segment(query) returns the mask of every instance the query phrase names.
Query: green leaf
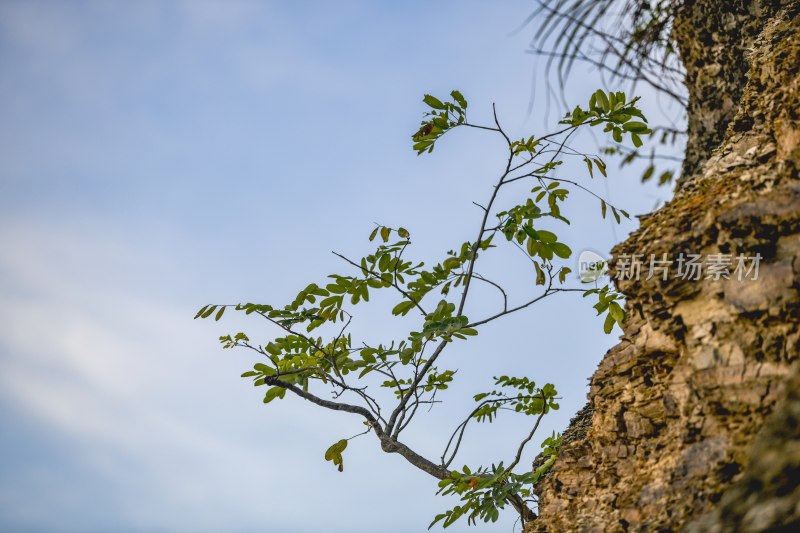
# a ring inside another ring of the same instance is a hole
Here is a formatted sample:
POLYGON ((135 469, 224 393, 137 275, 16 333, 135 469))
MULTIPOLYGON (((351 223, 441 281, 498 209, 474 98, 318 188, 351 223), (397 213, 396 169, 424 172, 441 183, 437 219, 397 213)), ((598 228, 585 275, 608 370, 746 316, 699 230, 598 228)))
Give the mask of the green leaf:
POLYGON ((414 144, 412 148, 420 155, 426 151, 426 150, 430 152, 433 150, 434 142, 429 140, 424 141, 420 141, 414 144))
POLYGON ((554 233, 544 230, 537 230, 538 236, 541 241, 549 244, 557 241, 557 237, 554 233))
POLYGON ((395 306, 392 310, 392 314, 396 316, 399 315, 405 315, 415 306, 414 302, 408 300, 404 300, 395 306))
MULTIPOLYGON (((599 88, 595 93, 596 99, 599 106, 606 112, 610 112, 610 107, 609 100, 605 93, 599 88)), ((612 95, 613 98, 613 92, 612 95)))
POLYGON ((266 393, 264 398, 263 403, 267 404, 277 398, 282 399, 284 398, 287 389, 280 387, 276 386, 270 388, 266 393))
POLYGON ((543 271, 537 262, 534 262, 534 264, 536 272, 536 284, 539 285, 545 285, 546 280, 545 275, 543 271))
POLYGON ((377 350, 370 348, 366 348, 361 350, 360 354, 362 359, 368 364, 372 364, 376 362, 375 354, 377 353, 377 350))
POLYGON ((613 91, 609 93, 609 111, 614 110, 617 106, 618 103, 617 96, 613 91))
POLYGON ((625 312, 619 304, 615 302, 610 302, 609 307, 609 313, 616 322, 620 324, 624 323, 625 316, 625 312))
POLYGON ((646 134, 650 132, 648 126, 642 122, 633 121, 623 124, 623 131, 639 134, 646 134))
POLYGON ((325 453, 325 459, 330 461, 330 457, 336 454, 341 454, 346 448, 349 442, 345 439, 341 439, 329 447, 325 453))
POLYGON ((262 363, 257 363, 253 366, 255 370, 262 374, 266 374, 270 375, 274 373, 275 371, 270 367, 262 363))
POLYGON ((667 170, 662 173, 659 178, 659 185, 663 185, 670 182, 672 180, 673 176, 673 172, 669 170, 667 170))
MULTIPOLYGON (((375 278, 370 278, 366 280, 368 286, 371 288, 375 289, 379 289, 384 287, 384 285, 382 281, 375 278)), ((328 299, 327 299, 320 303, 321 307, 325 307, 324 306, 325 301, 330 300, 330 298, 328 299)), ((331 298, 336 298, 337 297, 333 297, 331 298)))
POLYGON ((542 240, 538 233, 533 227, 529 225, 526 225, 522 227, 522 228, 525 234, 532 238, 533 239, 538 240, 542 240))
POLYGON ((655 171, 655 167, 651 164, 645 171, 642 176, 641 180, 643 183, 648 181, 653 175, 655 171))
POLYGON ((390 228, 383 226, 380 231, 381 237, 384 243, 388 242, 390 236, 391 230, 390 228))
POLYGON ((613 316, 609 313, 606 317, 604 324, 604 332, 607 334, 611 333, 612 330, 615 323, 613 316))
POLYGON ((569 258, 572 252, 570 248, 565 244, 558 242, 550 244, 550 247, 557 256, 563 259, 569 258))
POLYGON ((444 110, 446 106, 442 102, 433 96, 428 94, 425 94, 423 99, 424 103, 431 107, 435 109, 444 110))
POLYGON ((588 158, 584 158, 584 160, 587 166, 591 178, 593 178, 593 166, 591 160, 588 158))
POLYGON ((601 173, 604 177, 607 177, 606 166, 605 162, 598 158, 594 158, 594 161, 601 173))
POLYGON ((537 255, 538 251, 537 242, 532 238, 528 238, 526 244, 526 249, 528 253, 531 257, 537 255))
POLYGON ((377 263, 378 269, 382 272, 387 272, 391 258, 390 254, 386 253, 381 256, 377 263))
POLYGON ((343 471, 343 463, 342 452, 346 449, 348 442, 346 439, 341 439, 329 447, 326 451, 324 456, 326 461, 332 461, 334 465, 338 465, 338 471, 341 472, 343 471))
POLYGON ((222 306, 217 313, 215 317, 215 321, 219 321, 223 314, 226 308, 225 306, 222 306))
POLYGON ((404 228, 400 227, 397 231, 398 235, 403 239, 408 239, 410 235, 408 231, 404 228))
POLYGON ((466 109, 468 105, 467 101, 466 100, 460 92, 456 90, 455 90, 451 92, 451 95, 454 99, 459 105, 462 109, 466 109))
POLYGON ((461 265, 461 260, 455 257, 451 257, 447 259, 442 263, 443 267, 449 270, 451 270, 457 268, 461 265))
POLYGON ((435 524, 444 519, 448 516, 446 513, 442 513, 435 516, 434 520, 429 524, 428 529, 430 530, 435 524))

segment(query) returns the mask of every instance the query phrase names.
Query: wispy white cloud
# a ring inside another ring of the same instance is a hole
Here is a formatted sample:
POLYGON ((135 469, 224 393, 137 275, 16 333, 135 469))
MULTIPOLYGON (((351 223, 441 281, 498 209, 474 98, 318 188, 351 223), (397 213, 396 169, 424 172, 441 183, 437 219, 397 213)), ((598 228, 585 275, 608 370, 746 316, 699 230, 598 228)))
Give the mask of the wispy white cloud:
MULTIPOLYGON (((189 318, 191 313, 155 293, 141 294, 137 288, 95 283, 109 267, 122 279, 133 274, 126 261, 134 250, 121 253, 116 238, 96 232, 94 241, 75 242, 74 237, 87 232, 79 228, 16 227, 14 232, 0 231, 5 247, 0 256, 4 305, 0 311, 0 386, 3 396, 34 418, 80 444, 76 461, 110 478, 122 493, 138 483, 146 485, 146 494, 133 489, 138 498, 125 504, 128 526, 213 529, 229 522, 253 523, 268 500, 282 501, 280 486, 270 483, 239 486, 256 481, 247 471, 270 471, 269 480, 306 475, 297 446, 271 445, 271 453, 283 455, 285 461, 274 462, 263 450, 264 431, 242 432, 229 419, 257 418, 264 411, 244 408, 224 398, 225 392, 242 391, 241 384, 219 379, 222 370, 232 373, 238 369, 220 358, 211 345, 205 346, 189 318), (163 517, 164 509, 157 508, 165 503, 176 515, 163 517), (211 357, 224 364, 210 365, 211 357), (195 517, 185 514, 196 507, 195 517)), ((44 501, 62 498, 58 493, 39 494, 44 501)), ((139 256, 141 263, 158 260, 139 256)), ((252 396, 246 404, 258 405, 252 396)), ((291 409, 281 417, 292 418, 291 409)), ((166 277, 180 274, 167 271, 166 277)), ((39 520, 56 519, 45 515, 39 520)))
MULTIPOLYGON (((121 242, 114 229, 72 222, 56 226, 27 219, 8 220, 0 230, 0 291, 4 304, 0 309, 0 398, 26 420, 55 436, 61 466, 73 474, 52 470, 38 451, 4 449, 23 473, 0 481, 0 508, 6 525, 54 530, 102 530, 106 529, 218 531, 222 529, 259 530, 267 516, 272 528, 281 531, 318 531, 319 519, 295 520, 312 497, 315 513, 326 518, 332 531, 371 531, 390 502, 380 494, 398 487, 431 494, 419 502, 418 515, 402 516, 386 530, 406 531, 440 510, 446 501, 434 498, 432 481, 394 457, 383 455, 369 436, 353 444, 346 474, 339 474, 321 459, 323 450, 350 428, 356 433, 360 425, 344 416, 332 418, 298 400, 287 400, 277 408, 264 408, 258 393, 237 377, 252 361, 218 350, 208 329, 222 331, 220 325, 190 321, 194 309, 162 289, 172 284, 192 284, 193 251, 203 247, 202 241, 183 240, 179 256, 169 250, 174 235, 162 240, 131 235, 121 242), (25 505, 26 499, 36 497, 37 505, 25 505), (380 461, 380 478, 371 465, 380 461), (297 496, 306 489, 314 495, 297 496), (93 500, 106 503, 95 508, 93 500), (68 528, 63 516, 71 516, 68 528)), ((410 435, 419 449, 438 450, 440 436, 424 429, 410 435)))

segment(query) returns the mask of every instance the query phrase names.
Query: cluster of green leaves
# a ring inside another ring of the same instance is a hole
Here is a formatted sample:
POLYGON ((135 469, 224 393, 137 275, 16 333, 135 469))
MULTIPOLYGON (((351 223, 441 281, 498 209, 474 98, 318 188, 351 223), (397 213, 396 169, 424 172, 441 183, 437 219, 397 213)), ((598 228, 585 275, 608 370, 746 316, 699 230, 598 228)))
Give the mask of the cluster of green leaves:
POLYGON ((204 318, 202 319, 209 318, 213 313, 215 321, 219 321, 222 317, 224 313, 227 306, 213 305, 206 305, 201 308, 196 314, 194 318, 204 318))
POLYGON ((478 334, 477 329, 466 327, 469 321, 467 317, 462 315, 454 316, 455 310, 455 304, 445 300, 441 300, 434 311, 426 315, 422 331, 418 333, 413 331, 410 338, 415 339, 431 340, 436 337, 443 339, 449 342, 454 338, 464 339, 468 336, 473 336, 478 334))
POLYGON ((562 436, 554 432, 542 442, 540 456, 542 463, 533 470, 517 474, 506 468, 502 462, 497 465, 492 464, 489 468, 479 467, 473 471, 466 465, 459 471, 453 471, 450 477, 440 481, 438 494, 447 495, 458 495, 462 503, 451 509, 437 515, 429 525, 429 529, 439 522, 446 528, 466 515, 469 525, 475 525, 479 519, 485 522, 495 522, 511 498, 519 498, 523 501, 533 495, 533 490, 536 485, 553 466, 562 444, 562 436))
MULTIPOLYGON (((473 255, 473 247, 471 243, 465 242, 460 247, 458 252, 451 250, 447 252, 447 258, 429 269, 423 269, 424 263, 419 263, 415 268, 408 271, 409 275, 416 276, 408 282, 404 289, 407 289, 407 299, 397 304, 392 310, 392 314, 404 316, 413 309, 417 303, 421 302, 423 298, 435 288, 439 288, 442 295, 447 296, 451 288, 458 287, 463 283, 466 272, 462 269, 471 259, 473 255)), ((479 250, 485 250, 492 247, 490 238, 479 245, 479 250)))
POLYGON ((584 297, 594 294, 598 295, 598 303, 593 306, 596 310, 598 316, 606 312, 607 314, 604 323, 604 329, 605 333, 610 333, 616 323, 622 326, 626 319, 626 312, 619 302, 624 299, 623 295, 613 290, 608 284, 602 287, 590 289, 584 292, 584 297))
MULTIPOLYGON (((419 387, 419 391, 430 392, 448 389, 448 383, 452 382, 455 371, 451 370, 447 370, 440 372, 435 366, 427 375, 425 380, 419 387)), ((408 391, 413 383, 413 378, 398 378, 386 380, 382 383, 382 387, 394 389, 395 396, 399 399, 408 391)))
POLYGON ((426 112, 420 128, 411 138, 414 142, 413 149, 420 155, 425 152, 432 153, 436 141, 449 130, 455 127, 466 123, 466 111, 468 103, 459 91, 455 90, 451 92, 452 101, 442 101, 431 95, 425 94, 423 101, 431 110, 426 112))
MULTIPOLYGON (((447 258, 426 270, 424 262, 414 263, 402 260, 403 253, 411 242, 409 232, 402 227, 395 231, 401 240, 392 243, 388 242, 394 229, 378 225, 371 234, 370 240, 375 239, 379 234, 383 242, 374 253, 360 259, 360 266, 368 287, 378 287, 379 280, 382 287, 394 286, 402 291, 405 298, 393 307, 392 314, 404 316, 419 306, 420 302, 435 288, 439 288, 441 293, 446 296, 451 288, 460 286, 463 282, 465 273, 462 268, 473 258, 473 244, 468 242, 462 243, 457 252, 453 250, 447 251, 447 258)), ((492 247, 490 238, 482 241, 477 250, 484 251, 492 247)), ((342 276, 331 276, 337 278, 337 283, 341 283, 342 276)), ((345 278, 345 284, 353 278, 345 278)))
POLYGON ((462 503, 451 509, 437 515, 429 525, 428 530, 440 521, 445 529, 466 515, 469 525, 475 525, 479 519, 485 522, 496 522, 502 509, 508 504, 510 498, 515 497, 525 500, 533 495, 533 489, 552 467, 562 444, 562 436, 554 432, 541 443, 541 464, 533 470, 517 474, 505 468, 502 462, 489 468, 479 467, 473 472, 466 464, 461 471, 453 471, 450 477, 440 481, 438 495, 458 495, 462 503))
POLYGON ((603 177, 607 177, 607 165, 603 160, 598 157, 591 157, 585 156, 584 160, 587 165, 590 176, 590 178, 594 178, 593 165, 597 167, 603 177))
MULTIPOLYGON (((224 349, 242 346, 250 347, 268 357, 271 366, 257 362, 253 369, 242 376, 253 379, 255 387, 270 383, 270 377, 308 389, 309 380, 315 379, 327 384, 336 375, 343 376, 360 369, 359 378, 375 370, 391 370, 397 365, 419 364, 418 356, 426 343, 435 340, 451 341, 477 335, 477 329, 467 327, 469 321, 466 316, 454 314, 456 305, 441 299, 433 311, 426 314, 422 330, 410 332, 406 340, 354 349, 350 335, 340 335, 329 341, 293 333, 277 338, 263 346, 252 347, 245 332, 219 337, 224 349)), ((197 313, 196 318, 207 318, 216 311, 218 320, 226 307, 232 307, 247 314, 256 313, 287 329, 303 323, 309 332, 326 322, 336 322, 349 313, 343 310, 346 295, 350 305, 368 302, 370 290, 394 286, 400 289, 405 298, 393 308, 393 314, 403 315, 415 307, 431 289, 452 278, 454 269, 458 269, 471 257, 471 247, 463 245, 459 254, 450 251, 446 260, 429 270, 423 269, 424 263, 413 264, 402 259, 402 254, 409 242, 410 234, 403 227, 396 230, 379 225, 370 236, 370 241, 380 236, 383 241, 376 251, 357 262, 363 277, 331 275, 332 282, 324 288, 312 283, 299 292, 292 302, 279 310, 271 306, 250 303, 232 306, 206 306, 197 313), (400 237, 400 241, 388 243, 393 232, 400 237)), ((434 366, 419 387, 420 391, 428 392, 446 389, 454 374, 452 370, 440 371, 434 366)), ((412 379, 393 378, 382 382, 381 386, 393 389, 398 398, 407 392, 412 379)), ((264 403, 284 397, 285 389, 274 385, 266 393, 264 403)), ((456 285, 464 278, 462 273, 456 276, 456 285)), ((484 242, 480 249, 488 249, 490 242, 484 242)))
MULTIPOLYGON (((497 520, 499 513, 512 498, 523 499, 531 496, 534 485, 554 463, 561 439, 554 434, 542 443, 543 452, 546 456, 546 467, 517 474, 512 471, 520 456, 507 469, 502 462, 489 468, 479 467, 473 472, 465 465, 461 472, 454 471, 449 478, 439 481, 439 495, 457 494, 462 502, 452 509, 436 516, 429 528, 441 521, 446 528, 465 515, 469 524, 475 524, 478 519, 488 522, 497 520)), ((495 384, 501 389, 475 395, 474 400, 480 404, 471 414, 471 418, 479 422, 492 422, 500 410, 511 410, 517 413, 540 418, 552 410, 556 410, 560 407, 555 401, 557 393, 555 387, 550 383, 538 388, 535 382, 526 377, 499 376, 494 378, 495 384)))
MULTIPOLYGON (((630 216, 627 211, 620 209, 618 210, 615 206, 610 206, 612 211, 613 216, 618 224, 621 222, 621 215, 630 220, 630 216)), ((609 206, 605 200, 601 199, 601 215, 604 220, 607 214, 607 210, 609 206)))
MULTIPOLYGON (((362 367, 359 361, 350 356, 354 352, 350 347, 350 336, 344 336, 335 338, 326 343, 321 337, 311 338, 300 335, 288 334, 255 349, 267 358, 270 364, 256 363, 252 370, 242 374, 242 378, 252 378, 255 386, 270 384, 275 377, 286 383, 297 385, 308 391, 309 380, 318 380, 324 383, 331 381, 333 375, 344 376, 362 367)), ((266 393, 263 403, 268 403, 276 398, 284 398, 285 388, 273 386, 266 393)), ((228 336, 220 337, 223 347, 231 347, 228 336)), ((245 335, 241 333, 236 336, 245 335)))
POLYGON ((462 503, 447 511, 437 515, 429 525, 428 530, 441 521, 445 529, 463 517, 467 518, 468 524, 475 525, 479 519, 485 522, 496 522, 502 509, 508 504, 508 500, 513 497, 528 498, 532 495, 533 472, 516 474, 506 469, 502 463, 489 467, 480 467, 473 472, 467 465, 460 471, 453 471, 450 477, 440 481, 438 495, 458 495, 462 503))
POLYGON ((604 132, 611 132, 614 140, 620 144, 623 140, 623 134, 628 132, 635 147, 640 147, 644 144, 640 136, 652 133, 646 123, 646 119, 642 113, 636 106, 639 98, 637 97, 627 103, 625 92, 611 92, 607 94, 599 88, 590 98, 588 111, 577 105, 571 113, 567 113, 565 118, 559 123, 574 126, 586 124, 593 126, 605 124, 604 132), (640 118, 643 122, 631 120, 635 117, 640 118))
MULTIPOLYGON (((560 182, 556 181, 545 187, 539 186, 534 187, 531 192, 536 194, 535 198, 528 198, 524 203, 497 214, 500 230, 508 241, 513 241, 524 246, 534 265, 537 285, 545 285, 546 281, 545 271, 555 256, 564 259, 570 258, 572 252, 570 247, 563 242, 559 242, 556 234, 550 231, 542 229, 535 229, 534 221, 543 217, 551 217, 566 223, 570 222, 562 216, 557 202, 567 199, 569 191, 564 188, 560 188, 560 182), (545 211, 537 204, 546 196, 550 211, 545 211)), ((564 283, 566 276, 572 270, 567 267, 561 267, 558 273, 559 283, 564 283)))
POLYGON ((541 443, 542 450, 540 453, 541 463, 533 470, 531 484, 535 486, 538 482, 551 468, 555 462, 563 442, 562 435, 554 432, 541 443))
POLYGON ((540 388, 536 387, 536 383, 526 377, 516 377, 503 376, 494 378, 496 386, 500 386, 502 390, 495 390, 475 395, 474 400, 481 403, 473 413, 473 418, 479 422, 492 422, 500 409, 513 409, 515 412, 530 416, 543 414, 547 414, 551 409, 556 410, 560 407, 555 401, 557 393, 555 386, 549 383, 540 388), (516 391, 510 394, 504 389, 511 389, 516 391))
POLYGON ((536 153, 536 149, 541 143, 540 139, 535 139, 533 135, 527 138, 528 139, 523 138, 520 140, 511 142, 509 147, 514 157, 524 153, 530 154, 532 155, 536 153))

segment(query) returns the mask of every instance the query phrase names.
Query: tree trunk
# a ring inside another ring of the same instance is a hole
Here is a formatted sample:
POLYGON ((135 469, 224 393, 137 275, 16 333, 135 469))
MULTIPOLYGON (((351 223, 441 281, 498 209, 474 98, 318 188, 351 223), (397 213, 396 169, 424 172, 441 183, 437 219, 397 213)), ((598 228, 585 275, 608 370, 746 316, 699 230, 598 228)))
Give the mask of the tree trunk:
POLYGON ((588 408, 572 424, 585 425, 591 418, 591 427, 565 444, 550 474, 538 484, 539 516, 525 531, 759 531, 785 524, 800 524, 800 412, 798 350, 800 343, 800 98, 800 1, 687 0, 673 26, 687 72, 686 81, 689 92, 689 136, 684 172, 672 201, 641 221, 641 227, 613 251, 615 257, 636 254, 677 259, 680 254, 732 254, 731 279, 684 280, 675 277, 617 281, 619 289, 626 295, 629 318, 620 343, 608 352, 592 378, 588 408), (738 281, 732 273, 738 254, 761 255, 757 280, 738 281))

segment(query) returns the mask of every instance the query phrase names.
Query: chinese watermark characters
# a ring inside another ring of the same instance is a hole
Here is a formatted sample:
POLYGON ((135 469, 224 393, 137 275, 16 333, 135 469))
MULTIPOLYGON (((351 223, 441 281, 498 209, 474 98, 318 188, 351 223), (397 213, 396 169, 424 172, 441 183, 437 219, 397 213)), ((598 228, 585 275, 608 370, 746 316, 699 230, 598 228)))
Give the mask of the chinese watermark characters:
POLYGON ((689 253, 681 253, 675 259, 666 254, 646 256, 642 254, 623 254, 616 258, 615 278, 619 280, 650 280, 654 278, 662 280, 673 279, 693 280, 710 279, 710 280, 733 279, 739 281, 758 279, 759 267, 762 256, 757 252, 753 257, 741 253, 737 255, 718 253, 704 255, 689 253))

